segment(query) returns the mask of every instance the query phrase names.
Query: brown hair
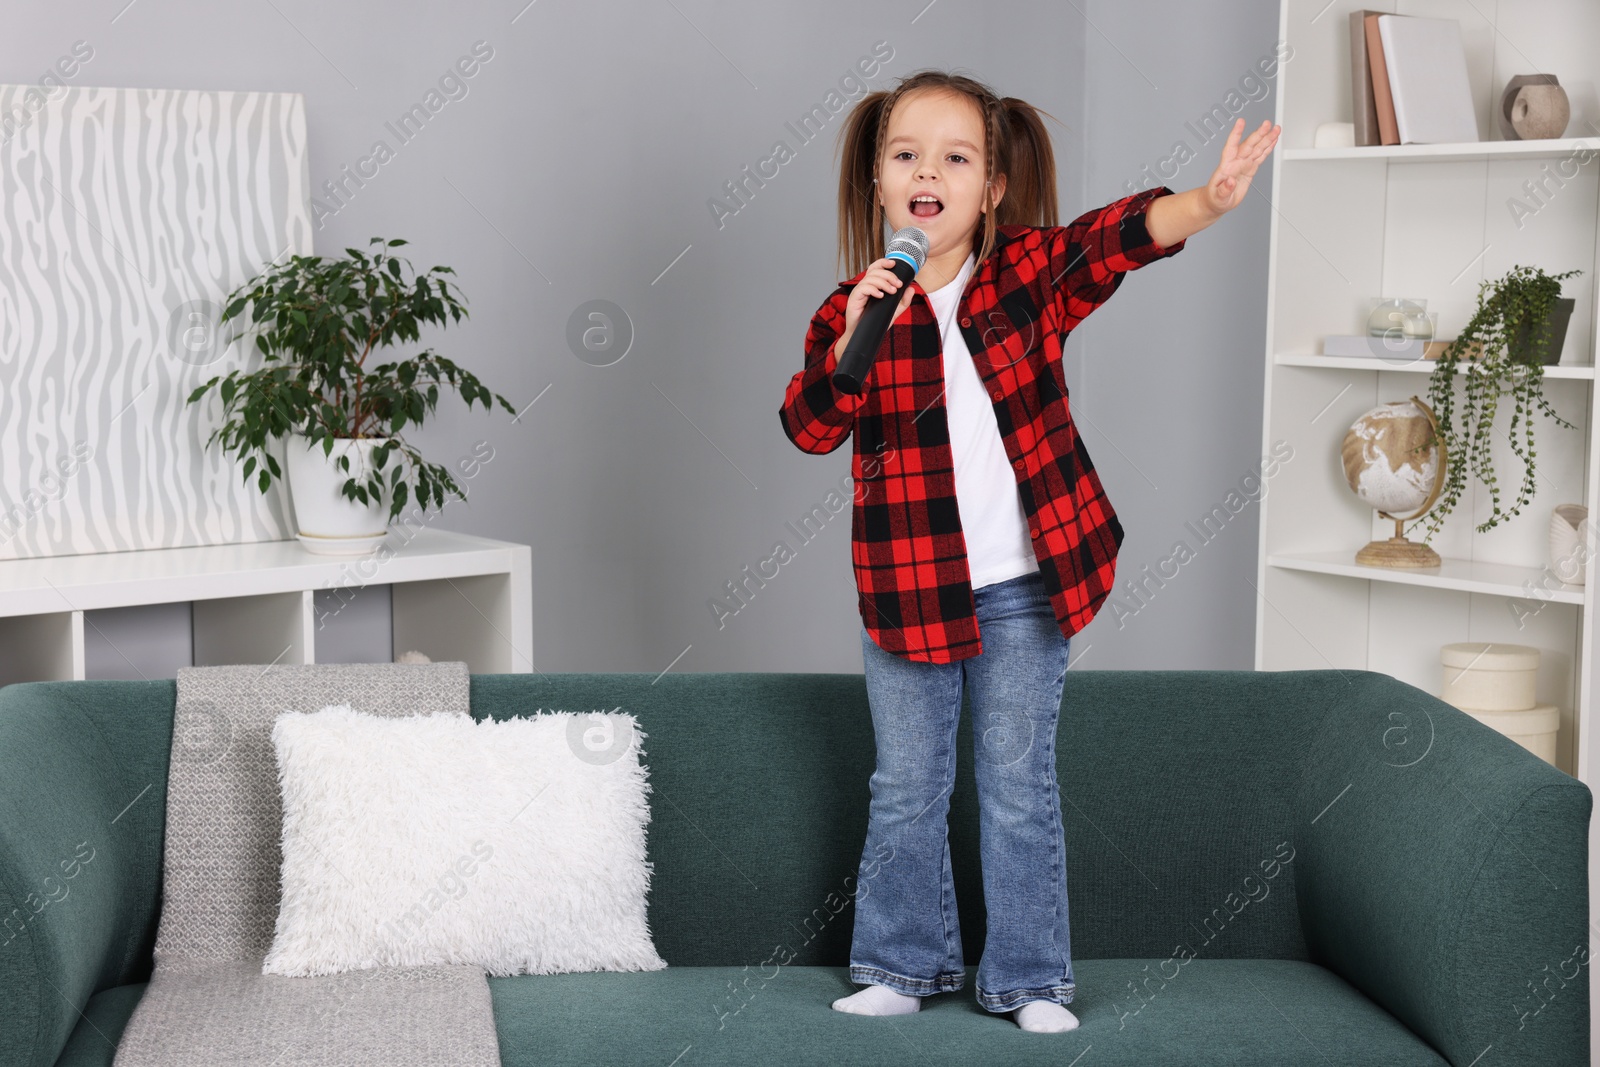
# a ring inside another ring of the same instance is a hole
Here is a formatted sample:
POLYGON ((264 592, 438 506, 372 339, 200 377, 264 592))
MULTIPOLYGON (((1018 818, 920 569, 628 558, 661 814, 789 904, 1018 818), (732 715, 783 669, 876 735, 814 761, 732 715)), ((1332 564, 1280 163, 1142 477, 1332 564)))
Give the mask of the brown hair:
POLYGON ((964 75, 929 69, 908 74, 893 89, 871 92, 855 105, 838 134, 842 153, 840 172, 838 231, 840 265, 849 267, 840 277, 852 277, 885 254, 885 215, 873 188, 893 105, 912 92, 938 89, 965 96, 978 106, 985 130, 984 152, 988 182, 1004 173, 1008 184, 998 209, 990 200, 991 186, 985 186, 984 209, 973 248, 980 262, 995 248, 997 226, 1012 224, 1051 226, 1058 225, 1055 165, 1052 146, 1038 109, 1015 97, 1000 97, 988 86, 964 75))

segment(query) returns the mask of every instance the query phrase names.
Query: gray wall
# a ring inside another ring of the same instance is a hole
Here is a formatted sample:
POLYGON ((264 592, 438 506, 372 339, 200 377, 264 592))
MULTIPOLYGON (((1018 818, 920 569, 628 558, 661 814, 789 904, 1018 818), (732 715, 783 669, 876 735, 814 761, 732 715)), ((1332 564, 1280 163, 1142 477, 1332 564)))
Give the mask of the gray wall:
MULTIPOLYGON (((1075 419, 1125 527, 1116 594, 1089 625, 1073 643, 1074 668, 1253 668, 1259 507, 1253 499, 1204 542, 1192 529, 1260 466, 1271 174, 1259 172, 1248 200, 1173 256, 1130 275, 1115 297, 1075 330, 1066 363, 1075 419), (1174 547, 1181 539, 1193 553, 1186 563, 1174 547), (1143 584, 1137 598, 1126 590, 1135 579, 1143 584)), ((1279 5, 1271 0, 1229 0, 1224 4, 1101 2, 1088 7, 1087 173, 1080 189, 1085 209, 1126 194, 1126 181, 1142 187, 1146 167, 1174 191, 1205 184, 1219 160, 1225 135, 1208 141, 1200 119, 1215 106, 1246 119, 1246 132, 1274 116, 1277 80, 1261 78, 1257 64, 1276 55, 1279 5), (1161 169, 1163 160, 1181 159, 1180 142, 1194 155, 1190 162, 1161 169)))
MULTIPOLYGON (((418 267, 451 264, 474 312, 469 322, 423 339, 523 407, 520 423, 448 397, 411 442, 445 464, 487 440, 495 456, 436 525, 533 545, 535 666, 545 671, 861 670, 847 508, 806 544, 787 528, 848 477, 849 447, 822 458, 801 453, 783 436, 777 412, 787 378, 802 366, 805 326, 835 282, 835 137, 843 112, 807 144, 789 129, 875 46, 893 51, 871 88, 926 65, 959 68, 1051 112, 1066 217, 1114 199, 1184 139, 1199 155, 1166 183, 1179 190, 1205 181, 1221 147, 1185 130, 1274 48, 1277 5, 1264 1, 984 5, 952 0, 882 4, 543 3, 218 5, 149 0, 124 8, 79 3, 18 8, 0 39, 0 80, 31 83, 78 39, 95 48, 76 84, 293 90, 307 95, 313 182, 330 212, 315 239, 318 253, 400 235, 418 267), (494 52, 412 140, 402 145, 388 128, 481 40, 494 52), (632 328, 627 355, 575 355, 568 327, 596 299, 620 306, 632 328), (782 539, 797 555, 720 628, 710 604, 782 539), (708 203, 783 139, 794 156, 733 215, 717 220, 708 203), (384 139, 394 156, 340 202, 320 191, 384 139)), ((1128 532, 1119 573, 1126 578, 1170 554, 1186 523, 1215 506, 1259 458, 1268 202, 1256 197, 1178 256, 1137 275, 1068 344, 1068 381, 1080 426, 1128 532)), ((1119 622, 1109 607, 1074 642, 1074 668, 1251 667, 1257 512, 1252 504, 1144 605, 1118 590, 1130 613, 1119 622)), ((110 613, 98 620, 108 643, 139 620, 110 613)), ((1269 95, 1244 111, 1254 123, 1273 112, 1269 95)), ((170 658, 150 651, 153 675, 170 675, 170 658)), ((189 640, 164 613, 172 643, 189 640)))

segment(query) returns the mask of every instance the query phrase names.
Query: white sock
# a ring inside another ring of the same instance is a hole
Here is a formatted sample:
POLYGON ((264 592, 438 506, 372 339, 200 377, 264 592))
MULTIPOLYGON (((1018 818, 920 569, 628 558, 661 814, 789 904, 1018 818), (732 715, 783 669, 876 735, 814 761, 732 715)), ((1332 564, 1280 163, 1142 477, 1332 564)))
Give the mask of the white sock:
POLYGON ((1061 1032, 1073 1030, 1079 1025, 1079 1020, 1063 1005, 1047 1001, 1029 1001, 1013 1011, 1017 1023, 1023 1030, 1033 1032, 1061 1032))
POLYGON ((885 986, 873 984, 866 987, 851 995, 837 999, 832 1004, 833 1009, 861 1015, 895 1015, 913 1013, 920 1009, 921 997, 902 994, 885 986))

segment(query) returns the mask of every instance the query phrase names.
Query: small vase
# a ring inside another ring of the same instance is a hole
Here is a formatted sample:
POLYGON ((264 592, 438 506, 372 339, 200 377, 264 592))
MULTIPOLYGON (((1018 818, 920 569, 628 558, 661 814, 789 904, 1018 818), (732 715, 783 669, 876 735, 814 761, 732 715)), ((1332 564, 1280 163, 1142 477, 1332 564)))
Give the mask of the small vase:
POLYGON ((1586 585, 1586 562, 1592 550, 1593 528, 1588 522, 1588 509, 1583 505, 1563 504, 1555 507, 1552 513, 1549 538, 1550 572, 1565 584, 1586 585))
POLYGON ((1561 138, 1570 122, 1570 100, 1555 75, 1535 74, 1516 76, 1510 79, 1503 94, 1497 119, 1504 140, 1527 140, 1561 138))
POLYGON ((389 521, 388 514, 391 498, 386 484, 381 502, 365 504, 345 497, 340 489, 348 478, 355 477, 361 485, 372 468, 371 451, 388 438, 335 439, 330 454, 324 456, 322 443, 298 433, 288 435, 285 448, 290 492, 296 519, 297 537, 309 552, 328 555, 361 555, 384 541, 389 521), (349 457, 350 471, 343 471, 336 465, 341 454, 349 457))

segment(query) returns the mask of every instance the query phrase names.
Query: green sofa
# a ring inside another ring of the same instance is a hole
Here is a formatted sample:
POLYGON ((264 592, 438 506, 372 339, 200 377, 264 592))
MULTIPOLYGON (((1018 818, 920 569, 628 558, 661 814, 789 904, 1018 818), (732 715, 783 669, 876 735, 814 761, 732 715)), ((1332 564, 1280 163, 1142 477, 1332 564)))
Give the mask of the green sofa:
MULTIPOLYGON (((977 1007, 972 992, 984 938, 970 722, 964 719, 950 829, 969 982, 906 1017, 861 1017, 830 1010, 831 1000, 856 988, 847 978, 854 879, 864 840, 874 745, 861 674, 502 674, 471 678, 472 715, 499 719, 546 710, 621 709, 639 716, 652 786, 650 925, 667 970, 490 978, 504 1065, 908 1064, 1253 1065, 1576 1065, 1588 1062, 1587 862, 1590 789, 1431 695, 1377 672, 1069 671, 1058 743, 1080 1028, 1067 1034, 1033 1034, 977 1007)), ((159 910, 164 804, 176 682, 28 682, 0 689, 0 1054, 6 1067, 107 1064, 148 977, 159 910)))

